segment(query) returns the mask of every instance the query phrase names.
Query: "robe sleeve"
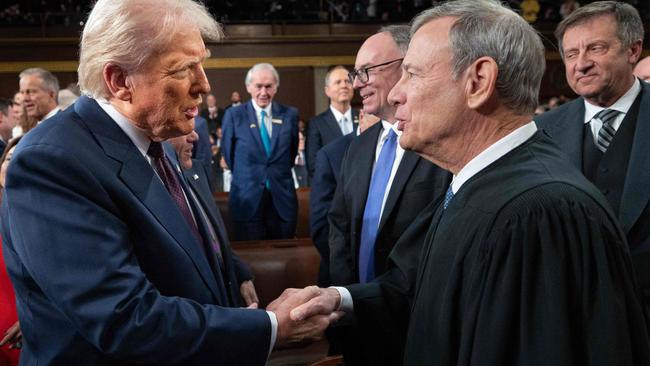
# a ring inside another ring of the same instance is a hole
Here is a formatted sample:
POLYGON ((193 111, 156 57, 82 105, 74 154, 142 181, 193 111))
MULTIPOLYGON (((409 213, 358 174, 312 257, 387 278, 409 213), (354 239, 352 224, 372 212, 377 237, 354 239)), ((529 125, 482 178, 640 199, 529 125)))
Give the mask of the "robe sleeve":
POLYGON ((475 265, 468 267, 468 287, 464 295, 458 358, 459 365, 648 365, 649 352, 646 320, 639 301, 638 292, 624 235, 615 223, 609 210, 581 191, 557 185, 545 188, 544 194, 524 194, 509 204, 497 216, 491 231, 483 245, 476 246, 475 265))

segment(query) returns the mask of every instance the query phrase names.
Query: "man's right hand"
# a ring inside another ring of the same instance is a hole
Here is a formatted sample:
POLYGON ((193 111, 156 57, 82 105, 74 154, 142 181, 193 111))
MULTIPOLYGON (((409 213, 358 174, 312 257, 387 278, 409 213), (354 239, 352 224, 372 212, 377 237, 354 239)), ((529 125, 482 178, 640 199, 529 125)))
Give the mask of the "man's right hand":
POLYGON ((311 286, 304 289, 286 289, 281 296, 268 305, 267 310, 274 312, 278 322, 276 348, 282 348, 303 345, 323 338, 324 332, 331 322, 339 318, 333 313, 338 306, 338 302, 332 300, 330 290, 335 292, 338 299, 338 292, 333 289, 322 289, 315 286, 311 286))

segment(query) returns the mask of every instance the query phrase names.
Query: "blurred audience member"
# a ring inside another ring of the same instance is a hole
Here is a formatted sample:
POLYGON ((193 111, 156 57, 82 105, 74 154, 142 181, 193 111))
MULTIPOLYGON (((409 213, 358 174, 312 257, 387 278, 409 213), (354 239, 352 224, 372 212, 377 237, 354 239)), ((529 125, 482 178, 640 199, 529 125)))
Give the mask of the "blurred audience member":
POLYGON ((521 12, 524 19, 529 23, 534 23, 538 18, 538 14, 540 10, 540 3, 536 0, 523 0, 520 4, 521 12))
POLYGON ((232 107, 235 107, 241 105, 241 97, 239 92, 237 91, 233 91, 231 94, 231 104, 225 107, 224 111, 232 107))
POLYGON ((207 122, 209 133, 215 135, 217 128, 221 126, 223 115, 223 110, 217 106, 216 97, 212 94, 208 94, 206 97, 206 101, 207 107, 200 112, 200 116, 204 118, 207 122))
POLYGON ((25 108, 28 116, 36 120, 37 124, 54 115, 60 111, 57 100, 59 89, 59 83, 57 78, 50 72, 42 68, 30 68, 23 71, 19 74, 19 79, 20 91, 23 97, 22 104, 25 108))
POLYGON ((560 8, 559 13, 562 19, 566 18, 569 15, 578 8, 580 7, 580 3, 574 0, 564 0, 561 5, 560 8))
MULTIPOLYGON (((0 365, 5 366, 13 366, 18 365, 19 354, 19 350, 22 346, 22 335, 18 321, 14 291, 8 275, 1 250, 0 251, 0 365)), ((20 141, 20 137, 10 140, 5 151, 0 159, 0 188, 4 188, 7 168, 13 154, 16 144, 20 141)))
POLYGON ((645 81, 650 82, 650 56, 649 56, 640 60, 637 64, 634 69, 634 75, 639 78, 645 81))
POLYGON ((67 89, 61 89, 58 93, 58 97, 59 109, 64 110, 71 105, 78 99, 79 95, 76 94, 72 91, 66 88, 67 89))
POLYGON ((15 125, 13 110, 13 101, 8 99, 1 98, 0 101, 0 154, 4 151, 7 144, 11 138, 12 134, 12 130, 15 125))
POLYGON ((303 133, 299 131, 299 136, 298 153, 295 158, 294 165, 292 169, 292 174, 295 188, 304 187, 309 186, 309 179, 306 166, 305 159, 305 137, 303 133))

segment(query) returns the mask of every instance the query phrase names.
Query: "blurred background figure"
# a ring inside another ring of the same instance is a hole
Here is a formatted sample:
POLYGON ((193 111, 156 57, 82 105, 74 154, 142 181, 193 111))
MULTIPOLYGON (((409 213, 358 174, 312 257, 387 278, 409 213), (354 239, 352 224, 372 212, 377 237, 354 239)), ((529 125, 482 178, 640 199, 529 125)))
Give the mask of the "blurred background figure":
POLYGON ((650 82, 650 56, 649 56, 640 60, 637 64, 634 69, 634 75, 639 78, 645 81, 650 82))
POLYGON ((78 99, 79 95, 75 94, 73 91, 66 88, 67 89, 61 89, 58 93, 58 97, 59 109, 64 110, 71 105, 78 99))
MULTIPOLYGON (((14 291, 8 275, 1 249, 0 252, 0 365, 5 366, 14 366, 18 365, 19 355, 19 350, 22 346, 22 335, 18 321, 14 291)), ((9 142, 0 160, 0 190, 4 190, 7 169, 16 145, 20 140, 20 136, 9 142)))
POLYGON ((206 97, 206 103, 207 107, 200 111, 200 116, 207 120, 208 130, 210 134, 215 135, 217 128, 221 127, 222 120, 223 116, 223 110, 217 106, 216 97, 212 94, 208 94, 206 97))
POLYGON ((237 91, 233 91, 231 94, 231 99, 230 97, 231 102, 232 103, 225 107, 224 111, 232 107, 235 107, 241 105, 241 97, 239 92, 237 91))
POLYGON ((7 144, 11 138, 13 128, 15 127, 15 123, 13 110, 14 108, 13 101, 8 99, 0 98, 0 154, 3 153, 7 144))

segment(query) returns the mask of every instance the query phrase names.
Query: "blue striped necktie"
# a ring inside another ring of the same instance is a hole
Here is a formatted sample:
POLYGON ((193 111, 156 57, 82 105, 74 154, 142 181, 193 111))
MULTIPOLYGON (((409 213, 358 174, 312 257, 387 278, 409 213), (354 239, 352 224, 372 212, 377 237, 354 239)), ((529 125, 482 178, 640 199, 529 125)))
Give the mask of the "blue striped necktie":
POLYGON ((391 128, 387 138, 382 147, 378 158, 375 164, 375 168, 372 177, 364 211, 361 234, 359 254, 359 277, 361 283, 365 283, 375 278, 375 271, 374 264, 375 260, 374 251, 377 234, 384 196, 389 180, 396 153, 397 135, 391 128))
POLYGON ((446 192, 444 200, 443 209, 446 209, 451 201, 453 199, 454 195, 451 184, 450 184, 447 191, 446 192))

